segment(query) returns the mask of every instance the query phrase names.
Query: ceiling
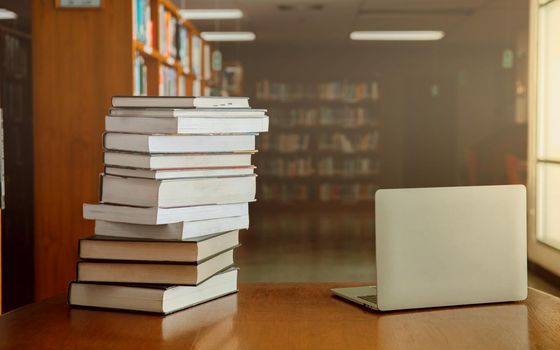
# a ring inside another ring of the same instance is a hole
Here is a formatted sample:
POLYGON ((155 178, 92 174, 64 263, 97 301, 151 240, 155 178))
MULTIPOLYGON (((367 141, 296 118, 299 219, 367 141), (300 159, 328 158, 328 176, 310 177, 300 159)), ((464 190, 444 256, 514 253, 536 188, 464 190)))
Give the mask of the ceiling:
POLYGON ((446 32, 445 42, 475 43, 493 43, 502 41, 515 34, 520 28, 527 30, 528 10, 528 0, 295 0, 175 0, 179 6, 185 8, 241 8, 246 16, 240 20, 216 21, 196 21, 195 24, 202 30, 250 30, 256 32, 258 43, 273 44, 288 44, 341 45, 350 44, 349 33, 354 30, 442 30, 446 32))

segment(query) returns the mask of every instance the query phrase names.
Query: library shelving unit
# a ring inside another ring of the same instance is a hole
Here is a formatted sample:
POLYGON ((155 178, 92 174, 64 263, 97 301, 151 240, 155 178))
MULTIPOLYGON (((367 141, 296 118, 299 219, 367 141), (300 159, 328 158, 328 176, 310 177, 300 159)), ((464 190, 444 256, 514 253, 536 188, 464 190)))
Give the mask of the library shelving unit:
POLYGON ((48 0, 32 1, 32 44, 33 98, 34 202, 35 298, 40 299, 63 292, 75 274, 74 265, 77 258, 76 242, 78 238, 93 234, 93 224, 82 219, 82 203, 98 201, 98 175, 102 170, 102 136, 104 129, 104 119, 114 95, 146 94, 151 95, 201 95, 210 93, 214 75, 211 69, 211 47, 199 38, 199 33, 192 23, 180 20, 177 8, 168 0, 105 0, 99 8, 68 9, 57 5, 58 1, 48 0))
POLYGON ((260 80, 256 86, 255 97, 258 104, 267 106, 271 117, 270 133, 260 136, 256 161, 259 170, 258 197, 263 206, 272 205, 284 205, 297 208, 328 207, 369 208, 373 203, 374 194, 381 181, 381 167, 379 155, 380 135, 379 89, 377 81, 330 81, 318 83, 289 83, 260 80))
POLYGON ((200 38, 200 33, 190 21, 182 20, 176 7, 168 0, 132 0, 132 44, 133 92, 137 95, 210 95, 210 87, 214 85, 212 80, 219 74, 213 74, 210 63, 212 51, 210 45, 200 38))
POLYGON ((1 240, 4 244, 3 260, 4 268, 2 279, 4 280, 3 309, 8 311, 33 301, 33 262, 30 258, 33 254, 33 155, 32 110, 30 102, 32 91, 31 58, 31 47, 32 43, 30 30, 22 28, 18 29, 0 25, 0 90, 1 125, 0 146, 4 151, 0 151, 0 175, 2 202, 1 216, 3 220, 1 240))

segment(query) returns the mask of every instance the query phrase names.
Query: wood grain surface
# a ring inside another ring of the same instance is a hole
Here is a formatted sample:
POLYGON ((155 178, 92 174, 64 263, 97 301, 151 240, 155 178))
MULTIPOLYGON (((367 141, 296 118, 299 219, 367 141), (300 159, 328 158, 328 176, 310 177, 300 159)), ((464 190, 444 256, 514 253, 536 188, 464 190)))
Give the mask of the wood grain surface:
POLYGON ((132 70, 131 63, 132 41, 131 1, 106 1, 104 10, 62 10, 54 8, 55 2, 51 0, 36 0, 32 5, 33 90, 35 230, 35 293, 37 300, 58 294, 65 290, 69 281, 75 278, 78 238, 93 234, 93 224, 82 219, 82 203, 98 201, 98 177, 102 169, 102 134, 104 130, 104 118, 110 105, 110 96, 132 94, 132 70))
POLYGON ((64 297, 57 297, 10 312, 0 317, 0 349, 231 349, 477 349, 560 349, 560 299, 532 289, 526 302, 384 313, 369 311, 330 295, 329 289, 341 284, 240 284, 240 292, 166 317, 154 315, 69 308, 64 297))

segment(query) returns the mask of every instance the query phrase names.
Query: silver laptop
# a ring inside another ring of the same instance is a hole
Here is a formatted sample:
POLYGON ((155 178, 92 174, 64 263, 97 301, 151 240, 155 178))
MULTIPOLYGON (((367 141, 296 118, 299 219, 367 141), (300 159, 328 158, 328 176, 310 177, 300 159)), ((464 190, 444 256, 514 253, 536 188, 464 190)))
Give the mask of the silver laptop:
POLYGON ((375 197, 376 249, 377 286, 331 289, 334 294, 372 309, 382 311, 525 300, 527 296, 526 203, 526 191, 523 185, 506 185, 502 186, 485 186, 378 190, 375 197))

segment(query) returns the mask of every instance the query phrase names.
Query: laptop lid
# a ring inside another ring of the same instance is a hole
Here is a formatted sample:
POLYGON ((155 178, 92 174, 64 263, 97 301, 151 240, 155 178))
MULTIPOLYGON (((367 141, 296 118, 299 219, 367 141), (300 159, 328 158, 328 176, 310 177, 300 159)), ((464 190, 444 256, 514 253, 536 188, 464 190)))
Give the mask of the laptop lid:
POLYGON ((485 186, 380 190, 376 192, 376 254, 378 306, 380 310, 390 310, 523 300, 527 294, 526 211, 526 191, 523 185, 506 185, 502 186, 485 186))

